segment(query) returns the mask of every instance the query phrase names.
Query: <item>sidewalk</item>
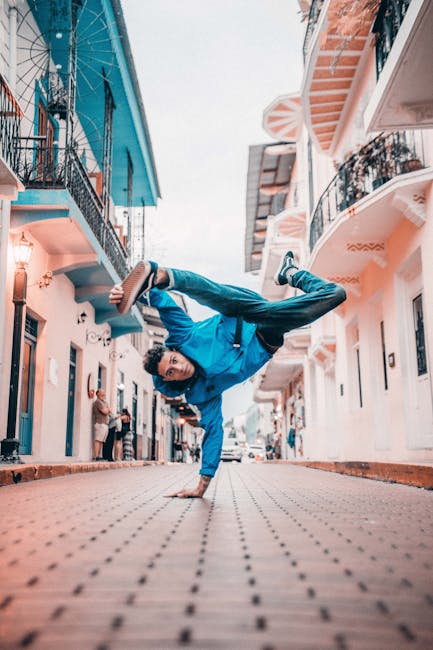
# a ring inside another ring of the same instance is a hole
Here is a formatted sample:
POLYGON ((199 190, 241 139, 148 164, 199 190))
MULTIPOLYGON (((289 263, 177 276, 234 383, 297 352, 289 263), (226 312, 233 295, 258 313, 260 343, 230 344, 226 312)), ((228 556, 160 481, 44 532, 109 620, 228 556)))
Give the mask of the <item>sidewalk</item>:
POLYGON ((25 482, 42 479, 65 476, 78 473, 93 472, 104 470, 123 469, 127 467, 139 467, 149 465, 154 465, 163 464, 163 461, 156 461, 137 460, 133 461, 116 461, 112 462, 106 461, 93 462, 49 463, 34 463, 10 464, 0 465, 0 487, 25 482))
POLYGON ((55 481, 31 481, 20 486, 8 485, 1 490, 3 514, 0 520, 0 616, 0 645, 1 649, 64 650, 176 650, 187 647, 196 650, 407 650, 430 650, 433 646, 433 534, 432 492, 379 481, 361 481, 354 477, 290 464, 254 463, 226 463, 221 467, 203 499, 168 499, 163 496, 185 485, 196 485, 198 471, 193 465, 181 464, 96 471, 66 476, 55 481))
MULTIPOLYGON (((433 489, 433 465, 408 463, 385 462, 347 461, 306 461, 276 460, 267 462, 267 464, 286 464, 302 466, 326 471, 393 483, 397 483, 427 489, 433 489)), ((36 463, 14 464, 0 466, 0 486, 10 485, 18 483, 41 479, 64 476, 77 473, 145 466, 165 464, 165 461, 157 461, 135 460, 137 461, 97 462, 47 463, 36 463)))
POLYGON ((283 460, 270 462, 292 464, 327 471, 388 482, 401 484, 428 489, 433 489, 433 465, 396 462, 343 461, 298 461, 283 460))

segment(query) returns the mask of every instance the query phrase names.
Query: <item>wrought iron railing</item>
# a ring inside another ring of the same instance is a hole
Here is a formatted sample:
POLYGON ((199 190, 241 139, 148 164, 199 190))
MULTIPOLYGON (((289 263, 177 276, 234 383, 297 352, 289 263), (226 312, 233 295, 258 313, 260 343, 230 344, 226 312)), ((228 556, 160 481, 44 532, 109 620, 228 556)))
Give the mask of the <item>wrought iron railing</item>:
POLYGON ((48 147, 44 140, 35 145, 17 148, 15 171, 26 188, 43 189, 67 189, 76 203, 113 266, 121 277, 125 276, 129 270, 127 254, 119 239, 111 222, 104 218, 103 204, 95 191, 85 170, 75 151, 48 147))
POLYGON ((303 52, 304 62, 306 60, 311 40, 318 20, 325 0, 312 0, 309 12, 307 26, 304 39, 303 48, 303 52))
POLYGON ((404 18, 411 0, 382 0, 372 31, 376 34, 376 42, 375 46, 376 54, 376 74, 378 79, 382 71, 404 18))
POLYGON ((312 251, 316 243, 332 222, 336 220, 340 213, 396 176, 420 169, 424 167, 424 156, 422 136, 419 131, 394 132, 386 136, 380 135, 363 147, 349 158, 339 169, 336 175, 321 196, 314 211, 310 227, 310 251, 312 251))
POLYGON ((23 114, 7 83, 0 74, 0 155, 13 170, 16 166, 17 160, 17 145, 20 135, 20 125, 23 114))

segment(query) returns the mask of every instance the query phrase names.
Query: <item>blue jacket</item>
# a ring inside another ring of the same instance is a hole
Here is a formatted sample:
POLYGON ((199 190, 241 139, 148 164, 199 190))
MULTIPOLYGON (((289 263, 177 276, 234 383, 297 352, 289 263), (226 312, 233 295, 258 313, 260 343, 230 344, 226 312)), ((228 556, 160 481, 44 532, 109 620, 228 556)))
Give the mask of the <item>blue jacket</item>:
POLYGON ((158 309, 162 322, 169 334, 165 342, 167 347, 176 349, 194 362, 197 368, 194 377, 183 382, 167 382, 158 376, 153 378, 155 388, 169 398, 184 394, 187 402, 197 406, 201 413, 200 426, 206 431, 202 443, 202 461, 201 474, 213 476, 217 470, 220 460, 223 437, 222 393, 229 388, 249 378, 273 356, 264 349, 256 335, 256 324, 243 322, 241 341, 240 347, 234 347, 236 324, 236 318, 223 316, 219 314, 199 322, 194 322, 174 301, 166 291, 153 289, 148 293, 151 306, 158 309))

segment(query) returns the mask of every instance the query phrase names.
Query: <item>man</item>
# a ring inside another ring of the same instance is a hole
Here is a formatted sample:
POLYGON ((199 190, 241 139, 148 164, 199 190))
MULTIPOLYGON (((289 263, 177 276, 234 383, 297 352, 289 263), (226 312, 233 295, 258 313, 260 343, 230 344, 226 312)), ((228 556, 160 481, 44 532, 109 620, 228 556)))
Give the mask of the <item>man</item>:
POLYGON ((230 387, 247 379, 266 363, 284 342, 284 333, 310 323, 336 307, 347 298, 344 289, 336 284, 327 282, 297 267, 292 252, 288 251, 283 257, 274 281, 279 285, 288 284, 302 290, 306 294, 271 303, 253 291, 229 285, 221 285, 194 273, 177 269, 159 268, 155 262, 140 262, 120 285, 115 285, 110 294, 110 302, 116 305, 120 314, 127 313, 136 300, 147 301, 143 296, 147 294, 150 305, 158 309, 162 321, 169 334, 164 345, 156 345, 147 352, 144 359, 145 369, 153 375, 155 388, 170 398, 184 394, 188 402, 197 406, 201 412, 200 426, 206 431, 202 443, 202 463, 199 482, 195 489, 178 491, 167 496, 188 497, 202 497, 217 469, 220 459, 223 438, 222 393, 230 387), (166 291, 174 289, 217 311, 218 315, 196 323, 174 302, 166 291))
POLYGON ((102 389, 98 389, 96 393, 96 398, 92 407, 94 427, 94 451, 93 460, 98 461, 104 460, 102 453, 103 445, 107 438, 108 434, 108 427, 110 411, 108 404, 105 400, 105 391, 102 389))

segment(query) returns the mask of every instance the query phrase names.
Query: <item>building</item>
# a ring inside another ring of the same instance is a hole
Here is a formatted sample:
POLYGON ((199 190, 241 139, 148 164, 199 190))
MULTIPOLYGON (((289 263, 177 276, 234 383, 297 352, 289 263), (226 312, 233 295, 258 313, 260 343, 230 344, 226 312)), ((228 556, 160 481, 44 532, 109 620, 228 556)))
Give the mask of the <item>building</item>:
POLYGON ((90 459, 92 435, 91 406, 96 388, 104 387, 111 409, 130 408, 136 457, 147 457, 154 387, 142 367, 142 338, 151 339, 143 313, 135 306, 127 317, 120 317, 108 301, 109 288, 124 277, 135 258, 144 256, 144 206, 155 206, 160 193, 149 132, 120 3, 116 0, 9 1, 0 2, 0 103, 1 274, 0 279, 0 427, 7 438, 1 451, 10 451, 7 440, 19 439, 19 452, 24 460, 45 460, 90 459), (23 252, 28 260, 18 259, 23 252))
POLYGON ((311 459, 429 461, 433 458, 432 356, 433 286, 428 262, 433 254, 433 146, 433 69, 430 64, 432 51, 433 4, 418 0, 346 3, 341 0, 300 2, 307 13, 304 53, 304 76, 300 93, 278 97, 264 112, 264 128, 276 143, 262 146, 258 157, 250 150, 247 209, 246 268, 259 268, 263 294, 273 299, 293 293, 270 285, 282 249, 293 248, 310 271, 344 285, 349 298, 338 310, 306 328, 289 333, 282 348, 257 379, 255 398, 270 400, 281 409, 281 433, 284 440, 293 426, 304 456, 311 459))

